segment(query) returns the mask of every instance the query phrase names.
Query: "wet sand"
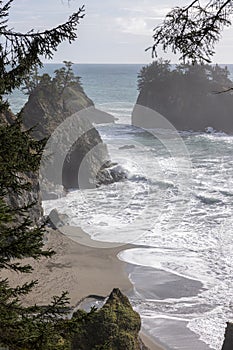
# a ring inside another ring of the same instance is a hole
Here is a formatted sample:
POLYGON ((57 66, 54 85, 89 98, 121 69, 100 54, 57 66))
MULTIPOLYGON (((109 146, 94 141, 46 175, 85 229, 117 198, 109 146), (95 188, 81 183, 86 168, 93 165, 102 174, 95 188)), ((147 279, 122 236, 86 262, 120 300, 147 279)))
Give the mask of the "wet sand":
POLYGON ((144 344, 151 350, 166 350, 166 349, 162 347, 155 343, 155 341, 146 333, 142 331, 140 333, 140 337, 144 344))
POLYGON ((149 334, 149 336, 152 341, 154 340, 161 344, 165 344, 167 345, 162 347, 167 350, 172 350, 176 349, 183 350, 211 350, 209 346, 199 339, 198 335, 191 331, 187 326, 188 322, 176 319, 162 318, 151 318, 146 321, 146 323, 144 319, 144 325, 146 328, 146 334, 149 334), (152 335, 154 329, 156 329, 156 336, 152 335))
POLYGON ((134 247, 129 244, 121 246, 108 248, 108 244, 103 248, 90 247, 91 244, 96 245, 96 242, 91 240, 89 236, 82 229, 75 227, 63 227, 62 232, 67 231, 68 235, 77 235, 78 239, 82 244, 76 242, 57 230, 49 230, 45 238, 45 249, 52 249, 57 253, 51 259, 43 258, 37 261, 30 259, 25 259, 24 262, 29 263, 33 266, 34 270, 32 274, 19 274, 7 271, 1 274, 1 278, 8 277, 13 285, 22 284, 32 280, 38 280, 38 284, 29 295, 25 296, 23 300, 23 304, 30 305, 36 303, 40 305, 49 303, 53 295, 60 295, 62 291, 68 291, 71 305, 75 306, 80 299, 93 294, 103 296, 109 295, 113 288, 118 287, 124 293, 129 294, 132 289, 132 284, 130 283, 126 269, 126 264, 117 258, 117 254, 122 250, 134 247))
POLYGON ((130 264, 126 266, 129 274, 129 277, 136 289, 138 294, 140 294, 142 298, 147 299, 159 300, 170 299, 179 299, 183 297, 190 297, 195 296, 199 293, 205 290, 203 284, 199 281, 190 278, 186 278, 173 273, 169 272, 163 270, 149 267, 130 264))
MULTIPOLYGON (((190 278, 186 278, 170 272, 154 268, 129 264, 127 267, 130 279, 133 285, 137 296, 144 300, 153 300, 157 310, 157 317, 143 317, 143 331, 149 338, 153 342, 161 344, 162 348, 168 350, 172 350, 176 349, 183 350, 210 350, 209 346, 200 340, 198 335, 193 332, 187 327, 188 321, 181 318, 178 312, 177 317, 173 316, 167 312, 164 313, 164 307, 166 310, 166 302, 169 304, 172 299, 177 306, 182 298, 192 297, 205 290, 203 284, 199 281, 190 278)), ((192 303, 192 300, 186 300, 186 308, 189 303, 190 311, 195 307, 192 303)))

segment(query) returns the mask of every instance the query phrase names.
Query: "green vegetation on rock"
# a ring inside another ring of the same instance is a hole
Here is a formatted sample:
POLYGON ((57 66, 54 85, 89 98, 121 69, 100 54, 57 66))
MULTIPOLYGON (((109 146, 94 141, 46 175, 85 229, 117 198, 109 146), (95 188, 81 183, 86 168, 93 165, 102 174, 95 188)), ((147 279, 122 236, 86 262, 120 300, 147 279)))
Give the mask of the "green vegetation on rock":
POLYGON ((72 69, 72 63, 64 61, 65 66, 54 71, 54 77, 52 77, 48 74, 43 74, 41 77, 32 70, 28 76, 24 79, 24 86, 29 96, 28 101, 20 113, 25 127, 26 129, 33 128, 32 135, 37 139, 41 139, 50 136, 59 124, 63 122, 66 118, 79 111, 89 107, 93 106, 93 102, 88 98, 83 89, 80 82, 80 77, 75 76, 72 69))
MULTIPOLYGON (((158 60, 143 68, 138 77, 138 83, 139 95, 137 100, 137 104, 147 107, 160 113, 179 130, 185 130, 204 131, 208 126, 218 131, 233 132, 232 114, 233 106, 233 97, 231 93, 221 93, 230 87, 232 82, 229 78, 229 72, 227 68, 222 68, 219 66, 203 65, 193 64, 195 65, 182 64, 175 67, 171 65, 169 61, 158 60)), ((137 126, 138 119, 144 117, 133 114, 133 121, 137 126)))
POLYGON ((93 310, 87 314, 85 311, 79 310, 74 314, 73 318, 77 323, 77 331, 72 342, 72 350, 140 350, 141 343, 138 335, 141 325, 140 317, 137 312, 134 311, 127 297, 122 294, 119 289, 114 289, 103 307, 98 310, 93 310))

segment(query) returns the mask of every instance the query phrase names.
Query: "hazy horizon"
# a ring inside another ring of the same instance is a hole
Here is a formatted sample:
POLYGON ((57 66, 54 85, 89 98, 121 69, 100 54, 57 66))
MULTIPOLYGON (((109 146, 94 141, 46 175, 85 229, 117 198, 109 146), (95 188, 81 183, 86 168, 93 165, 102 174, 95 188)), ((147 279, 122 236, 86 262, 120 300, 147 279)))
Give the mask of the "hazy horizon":
MULTIPOLYGON (((145 49, 149 47, 153 44, 153 29, 163 21, 165 15, 175 6, 183 6, 189 3, 189 0, 133 0, 122 0, 116 1, 112 0, 100 2, 96 0, 74 0, 70 1, 62 0, 42 0, 39 2, 35 0, 21 0, 20 2, 14 1, 11 6, 9 22, 9 27, 16 31, 23 32, 29 31, 33 28, 38 31, 51 28, 65 22, 71 14, 84 4, 85 6, 85 17, 81 20, 77 31, 78 35, 78 39, 70 45, 62 42, 53 58, 55 64, 66 60, 88 64, 148 64, 153 60, 150 51, 145 52, 145 49)), ((216 53, 213 57, 213 63, 225 64, 231 61, 231 52, 233 52, 233 45, 232 41, 233 33, 233 27, 230 27, 222 32, 222 38, 216 47, 216 53)), ((172 61, 178 64, 178 57, 169 52, 166 54, 159 50, 159 56, 172 61)), ((51 61, 45 60, 46 63, 51 61)))

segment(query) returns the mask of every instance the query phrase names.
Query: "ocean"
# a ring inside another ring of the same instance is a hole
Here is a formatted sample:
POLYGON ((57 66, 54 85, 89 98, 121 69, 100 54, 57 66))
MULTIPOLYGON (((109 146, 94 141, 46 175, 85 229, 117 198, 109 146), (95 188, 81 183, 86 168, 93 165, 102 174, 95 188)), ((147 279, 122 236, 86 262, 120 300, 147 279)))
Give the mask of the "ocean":
MULTIPOLYGON (((74 226, 80 226, 95 239, 113 242, 132 242, 140 247, 120 253, 119 258, 133 265, 129 272, 129 277, 134 285, 135 293, 130 297, 134 307, 141 315, 144 329, 168 349, 202 350, 209 349, 221 350, 226 322, 233 319, 233 170, 233 137, 223 133, 212 132, 208 133, 181 132, 169 139, 171 151, 166 146, 167 134, 161 129, 157 138, 151 134, 132 126, 130 120, 131 113, 137 98, 137 77, 142 65, 81 65, 74 65, 74 72, 81 77, 84 90, 97 107, 116 116, 119 120, 114 124, 97 126, 102 138, 107 145, 112 160, 117 162, 127 170, 129 180, 98 188, 71 192, 64 198, 42 202, 46 214, 53 208, 69 216, 69 223, 74 226), (181 166, 184 156, 187 167, 181 166), (176 153, 177 148, 183 152, 176 153)), ((8 98, 13 111, 17 113, 28 98, 18 91, 8 98)), ((44 66, 44 71, 51 73, 61 65, 52 64, 44 66)), ((233 79, 233 64, 228 66, 233 79)))

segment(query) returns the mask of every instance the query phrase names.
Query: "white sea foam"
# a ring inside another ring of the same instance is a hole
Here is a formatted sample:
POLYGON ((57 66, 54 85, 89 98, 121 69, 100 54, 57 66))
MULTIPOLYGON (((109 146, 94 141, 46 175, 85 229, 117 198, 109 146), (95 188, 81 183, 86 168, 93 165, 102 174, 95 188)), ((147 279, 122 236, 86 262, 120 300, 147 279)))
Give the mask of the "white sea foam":
MULTIPOLYGON (((177 184, 175 173, 170 164, 170 160, 160 145, 153 140, 147 139, 143 130, 132 128, 123 128, 120 123, 130 124, 130 115, 137 96, 136 85, 136 77, 140 67, 134 69, 124 68, 95 67, 75 64, 75 69, 82 78, 85 91, 96 102, 96 107, 112 114, 119 118, 114 130, 110 127, 98 128, 108 145, 113 160, 119 156, 119 146, 136 143, 134 149, 124 151, 133 162, 127 164, 131 180, 126 184, 103 186, 96 190, 74 191, 64 197, 54 201, 47 201, 43 203, 46 213, 55 208, 69 216, 70 224, 81 226, 95 238, 109 241, 137 235, 137 242, 154 248, 141 250, 141 254, 125 252, 124 259, 141 265, 159 267, 184 277, 201 280, 208 289, 198 295, 188 298, 157 300, 132 300, 136 308, 144 318, 163 318, 187 321, 189 328, 214 349, 220 350, 226 321, 233 319, 232 311, 233 307, 233 236, 232 232, 233 202, 233 138, 223 133, 195 133, 191 131, 179 132, 185 141, 192 159, 193 171, 188 191, 182 191, 177 184), (116 100, 128 102, 111 102, 116 100)), ((26 101, 26 97, 16 90, 9 98, 13 111, 18 112, 26 101)), ((46 68, 50 73, 56 68, 50 65, 46 68)), ((156 327, 152 327, 149 331, 154 332, 156 327)), ((159 131, 165 136, 166 131, 159 131)))
POLYGON ((131 263, 165 270, 182 277, 201 281, 207 289, 193 297, 175 300, 168 298, 162 302, 157 300, 134 301, 142 316, 149 317, 168 317, 188 320, 188 327, 215 350, 219 350, 222 342, 226 320, 232 318, 233 292, 233 234, 232 230, 233 204, 232 200, 233 170, 233 138, 225 135, 193 134, 185 135, 186 144, 189 149, 193 163, 192 179, 188 191, 182 191, 176 183, 175 168, 159 143, 155 144, 140 133, 135 135, 135 131, 118 126, 111 133, 110 129, 103 131, 104 139, 108 143, 112 159, 122 163, 129 173, 129 180, 125 182, 101 187, 95 190, 75 191, 58 200, 43 202, 46 213, 55 207, 61 212, 70 216, 70 224, 81 226, 95 238, 107 241, 130 241, 152 247, 148 249, 139 248, 121 253, 120 258, 131 263), (126 144, 134 144, 135 148, 120 151, 119 147, 126 144))

